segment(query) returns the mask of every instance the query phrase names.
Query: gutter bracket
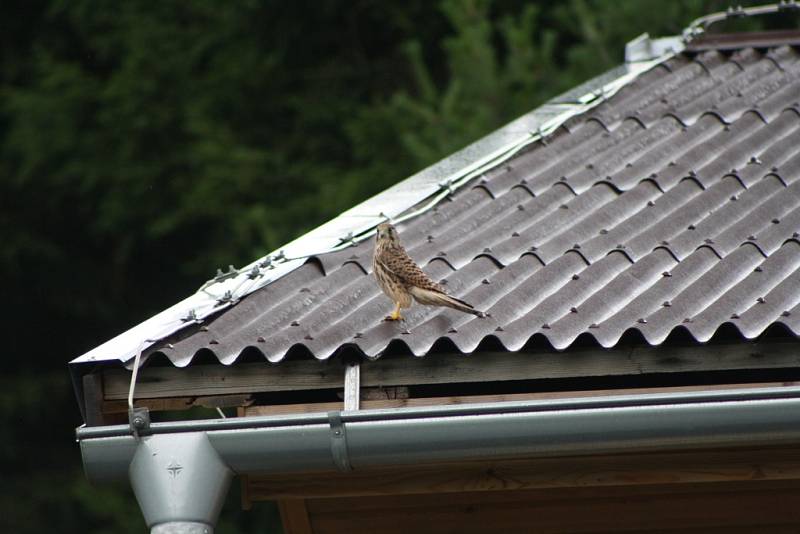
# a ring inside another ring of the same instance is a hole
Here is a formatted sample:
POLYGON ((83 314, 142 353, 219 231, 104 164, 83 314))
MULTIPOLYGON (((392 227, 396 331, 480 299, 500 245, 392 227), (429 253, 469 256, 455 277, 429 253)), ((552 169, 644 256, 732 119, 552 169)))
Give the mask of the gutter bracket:
POLYGON ((353 470, 349 458, 347 446, 346 430, 341 417, 341 412, 337 411, 332 411, 328 413, 328 420, 330 428, 331 450, 333 460, 338 470, 342 472, 348 472, 353 470))
POLYGON ((145 407, 135 407, 128 410, 129 425, 132 433, 137 439, 141 436, 150 435, 151 433, 149 409, 145 407))

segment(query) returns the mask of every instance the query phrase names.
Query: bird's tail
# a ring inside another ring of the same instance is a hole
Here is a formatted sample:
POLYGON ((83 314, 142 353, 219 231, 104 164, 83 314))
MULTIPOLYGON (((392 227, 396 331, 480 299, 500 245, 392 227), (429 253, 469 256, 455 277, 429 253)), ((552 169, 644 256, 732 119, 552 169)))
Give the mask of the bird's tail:
POLYGON ((445 306, 481 317, 487 316, 484 312, 477 310, 471 305, 464 301, 438 291, 416 287, 411 287, 409 291, 412 295, 419 303, 424 305, 445 306))

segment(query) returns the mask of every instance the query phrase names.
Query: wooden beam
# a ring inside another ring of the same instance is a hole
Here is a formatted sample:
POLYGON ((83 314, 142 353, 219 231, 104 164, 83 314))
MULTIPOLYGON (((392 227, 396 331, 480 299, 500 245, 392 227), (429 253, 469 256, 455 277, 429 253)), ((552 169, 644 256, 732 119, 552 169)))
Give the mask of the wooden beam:
MULTIPOLYGON (((139 407, 145 407, 152 411, 174 411, 185 410, 196 407, 201 407, 214 409, 219 408, 245 407, 252 404, 254 399, 249 395, 220 395, 216 396, 159 398, 143 399, 136 399, 135 405, 139 407)), ((127 413, 127 401, 123 400, 102 401, 102 413, 107 414, 127 413)))
MULTIPOLYGON (((102 376, 98 374, 88 374, 83 376, 82 380, 83 386, 83 393, 85 408, 86 426, 100 426, 105 424, 104 413, 102 409, 104 396, 103 389, 102 376)), ((125 404, 125 413, 127 413, 127 404, 125 404)))
POLYGON ((590 533, 706 534, 797 533, 800 522, 800 489, 795 482, 755 481, 744 483, 716 483, 651 487, 633 486, 613 488, 579 488, 515 491, 448 493, 432 496, 418 495, 313 499, 307 501, 307 508, 315 534, 434 534, 444 532, 475 534, 533 532, 537 534, 590 533))
POLYGON ((301 499, 288 499, 278 501, 278 506, 283 525, 284 534, 313 534, 309 517, 305 501, 301 499))
MULTIPOLYGON (((725 345, 674 347, 640 347, 607 350, 599 349, 576 350, 565 353, 478 353, 470 355, 434 354, 421 358, 383 358, 361 364, 361 387, 373 387, 509 381, 532 379, 639 375, 657 373, 787 368, 800 366, 800 344, 795 343, 740 343, 725 345)), ((138 398, 158 398, 343 388, 344 368, 339 361, 302 360, 282 362, 276 365, 264 363, 226 366, 218 365, 198 365, 185 368, 165 367, 150 367, 141 369, 136 391, 138 398)), ((103 372, 104 399, 121 400, 127 397, 130 373, 123 369, 108 369, 103 372)))
POLYGON ((775 448, 771 449, 735 449, 708 451, 685 451, 681 452, 529 459, 451 464, 403 466, 377 469, 356 469, 349 473, 334 472, 262 476, 250 475, 248 494, 253 501, 260 500, 370 496, 480 492, 558 488, 583 488, 658 485, 680 485, 701 483, 763 481, 767 480, 800 482, 800 448, 775 448))
MULTIPOLYGON (((478 403, 513 402, 517 401, 596 397, 622 395, 689 392, 770 387, 787 387, 800 385, 800 382, 731 384, 649 388, 636 388, 547 392, 512 394, 437 397, 371 399, 361 401, 360 410, 451 405, 458 405, 478 403)), ((325 412, 345 409, 342 402, 330 402, 328 403, 316 403, 273 405, 252 405, 243 407, 242 416, 262 416, 325 412)))

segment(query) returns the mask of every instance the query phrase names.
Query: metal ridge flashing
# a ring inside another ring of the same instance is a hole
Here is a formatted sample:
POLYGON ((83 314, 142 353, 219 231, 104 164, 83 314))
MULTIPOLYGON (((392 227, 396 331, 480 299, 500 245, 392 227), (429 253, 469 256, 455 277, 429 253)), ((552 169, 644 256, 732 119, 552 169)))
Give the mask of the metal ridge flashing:
POLYGON ((550 134, 571 117, 584 113, 603 102, 640 75, 683 50, 679 38, 667 38, 669 46, 649 46, 645 54, 642 42, 632 48, 639 52, 627 54, 631 60, 555 98, 459 151, 350 209, 328 222, 273 252, 239 269, 230 266, 227 272, 220 271, 194 294, 70 362, 74 364, 116 360, 128 362, 143 350, 190 324, 202 322, 208 316, 231 306, 247 295, 282 277, 302 265, 308 257, 340 250, 368 238, 375 226, 385 221, 400 222, 422 213, 476 177, 507 160, 526 146, 550 134))

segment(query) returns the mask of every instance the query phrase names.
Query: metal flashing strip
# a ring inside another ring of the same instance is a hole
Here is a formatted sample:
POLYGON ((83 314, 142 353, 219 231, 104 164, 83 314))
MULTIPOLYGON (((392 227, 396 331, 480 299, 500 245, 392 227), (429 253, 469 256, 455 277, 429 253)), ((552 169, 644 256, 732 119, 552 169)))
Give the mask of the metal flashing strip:
POLYGON ((308 257, 343 249, 370 237, 375 226, 387 220, 398 222, 411 218, 430 209, 448 195, 478 176, 509 159, 525 147, 549 135, 570 118, 583 113, 603 102, 640 75, 681 51, 680 42, 670 37, 669 46, 650 46, 650 55, 663 51, 661 56, 641 60, 646 56, 638 52, 634 61, 622 65, 552 100, 450 156, 354 207, 278 250, 239 269, 229 267, 227 272, 220 271, 194 294, 70 362, 74 364, 118 360, 129 364, 139 351, 180 330, 187 325, 201 322, 210 315, 231 306, 247 295, 282 277, 302 265, 308 257))

